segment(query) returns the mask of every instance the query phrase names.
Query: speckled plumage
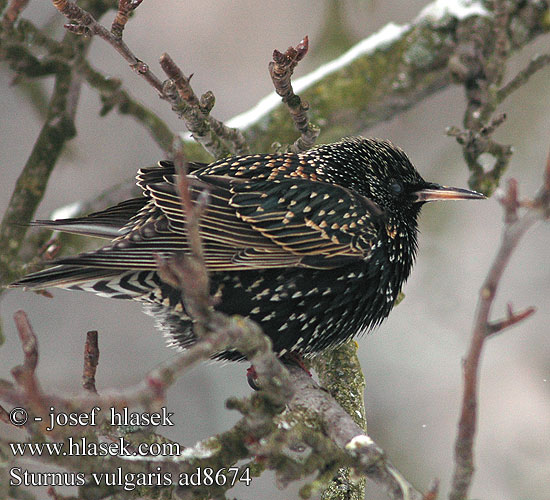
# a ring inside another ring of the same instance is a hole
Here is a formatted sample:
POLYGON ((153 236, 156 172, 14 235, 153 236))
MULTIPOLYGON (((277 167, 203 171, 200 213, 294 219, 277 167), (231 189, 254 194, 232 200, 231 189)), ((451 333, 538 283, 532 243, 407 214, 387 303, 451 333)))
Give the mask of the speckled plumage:
MULTIPOLYGON (((192 164, 190 176, 194 201, 205 185, 210 190, 210 203, 200 224, 206 263, 211 277, 211 293, 219 300, 216 308, 227 313, 248 316, 259 323, 272 340, 275 351, 282 355, 292 352, 309 355, 339 343, 378 324, 388 315, 413 264, 417 245, 417 218, 422 204, 433 199, 482 198, 476 193, 425 182, 402 151, 387 141, 358 138, 318 147, 306 152, 232 157, 208 165, 192 164)), ((25 277, 13 285, 40 288, 51 286, 90 291, 110 297, 140 300, 154 316, 174 346, 184 347, 192 343, 194 338, 179 292, 162 282, 157 274, 154 253, 168 257, 175 252, 188 250, 184 217, 174 182, 174 166, 169 162, 159 162, 158 166, 139 170, 137 180, 145 195, 83 218, 39 223, 56 229, 111 238, 118 234, 110 244, 98 250, 58 260, 57 266, 25 277)), ((225 353, 225 357, 238 358, 238 354, 225 353)))

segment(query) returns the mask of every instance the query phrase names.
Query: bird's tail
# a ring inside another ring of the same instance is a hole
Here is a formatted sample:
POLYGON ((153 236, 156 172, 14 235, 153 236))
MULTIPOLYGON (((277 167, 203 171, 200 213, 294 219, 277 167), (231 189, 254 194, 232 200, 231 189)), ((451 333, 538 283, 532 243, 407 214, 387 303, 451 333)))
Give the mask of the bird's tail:
POLYGON ((105 278, 118 274, 117 270, 109 270, 94 268, 84 268, 76 266, 66 265, 59 265, 54 267, 26 275, 19 280, 9 285, 9 287, 24 287, 30 289, 41 289, 49 287, 54 287, 69 288, 75 285, 96 279, 105 278))
MULTIPOLYGON (((150 283, 146 282, 140 271, 112 268, 108 269, 71 263, 65 264, 57 262, 56 266, 30 274, 9 285, 10 288, 23 287, 30 289, 40 289, 54 287, 75 290, 91 291, 97 294, 117 298, 136 298, 151 290, 150 283)), ((125 226, 147 203, 146 198, 142 197, 124 201, 110 208, 81 217, 53 220, 44 220, 34 221, 31 225, 44 227, 54 230, 109 239, 117 238, 124 234, 126 230, 125 226)))
POLYGON ((96 268, 71 265, 60 265, 30 274, 9 285, 10 288, 21 287, 29 289, 40 289, 52 287, 91 292, 101 296, 124 299, 138 299, 149 293, 159 285, 160 281, 155 271, 148 270, 142 271, 96 268))
POLYGON ((113 239, 121 236, 125 231, 125 227, 132 218, 137 215, 147 202, 147 198, 142 197, 138 198, 133 198, 122 202, 112 207, 81 217, 51 220, 39 220, 31 222, 31 226, 39 226, 54 230, 109 239, 113 239))

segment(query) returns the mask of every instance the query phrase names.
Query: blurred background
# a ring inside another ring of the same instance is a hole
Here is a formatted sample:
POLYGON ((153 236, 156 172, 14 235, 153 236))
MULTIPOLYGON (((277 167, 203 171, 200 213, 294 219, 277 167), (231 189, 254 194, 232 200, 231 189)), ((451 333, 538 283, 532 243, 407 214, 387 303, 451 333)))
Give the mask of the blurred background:
MULTIPOLYGON (((499 243, 503 213, 495 198, 485 202, 430 204, 424 208, 420 222, 421 235, 416 267, 404 289, 406 298, 377 330, 359 340, 359 353, 367 382, 366 394, 369 435, 385 449, 393 463, 422 491, 434 477, 441 478, 441 497, 446 496, 452 471, 453 448, 462 389, 461 361, 467 349, 478 292, 499 243)), ((274 47, 283 50, 309 35, 311 52, 296 70, 299 77, 390 22, 409 23, 429 1, 425 0, 314 2, 301 0, 216 2, 212 0, 143 2, 125 30, 125 40, 138 56, 161 74, 156 62, 162 52, 168 51, 186 74, 193 73, 193 87, 198 95, 211 89, 217 98, 213 114, 224 121, 248 109, 273 89, 266 67, 274 47), (337 24, 328 21, 336 19, 334 6, 342 16, 337 24), (328 36, 336 27, 338 36, 328 36)), ((519 308, 532 305, 538 309, 532 318, 488 342, 482 361, 475 478, 471 498, 547 500, 550 496, 550 226, 538 225, 522 240, 500 285, 493 320, 505 315, 507 301, 519 308)), ((137 303, 109 300, 89 294, 53 290, 54 300, 17 290, 6 294, 1 305, 1 318, 7 341, 0 349, 0 377, 10 378, 9 370, 23 358, 12 316, 17 309, 26 310, 38 336, 40 352, 38 374, 45 391, 76 395, 80 390, 85 334, 87 330, 98 329, 101 354, 97 378, 98 390, 137 384, 148 371, 174 355, 137 303)), ((160 150, 142 127, 115 113, 99 118, 100 98, 84 84, 77 116, 78 137, 72 141, 55 169, 36 218, 48 218, 56 208, 75 201, 91 199, 105 189, 134 175, 138 167, 153 164, 162 157, 160 150)), ((465 101, 460 87, 453 87, 426 100, 391 121, 361 133, 390 139, 406 151, 425 179, 449 185, 467 186, 467 171, 458 145, 443 132, 448 125, 461 125, 465 101)), ((179 380, 169 393, 169 410, 175 412, 176 427, 164 429, 166 435, 186 445, 229 428, 240 416, 223 408, 226 397, 248 395, 244 364, 205 363, 179 380)), ((513 144, 515 151, 507 177, 518 178, 522 196, 531 196, 539 185, 550 144, 550 72, 547 67, 500 107, 509 117, 495 138, 513 144)), ((18 86, 9 86, 14 74, 4 65, 0 66, 0 167, 0 214, 6 209, 13 188, 43 123, 40 112, 18 86)), ((132 73, 114 50, 98 39, 92 45, 90 60, 100 71, 123 79, 126 88, 165 119, 175 131, 184 126, 146 83, 132 73)), ((298 484, 281 491, 275 487, 272 473, 268 473, 248 487, 238 486, 232 493, 242 499, 297 497, 298 484)), ((23 14, 39 25, 52 23, 61 35, 63 21, 49 2, 32 1, 23 14)), ((514 75, 535 53, 549 50, 547 36, 513 57, 507 76, 514 75)), ((385 498, 374 484, 367 483, 367 498, 385 498)), ((53 81, 46 81, 44 89, 48 96, 53 81)))

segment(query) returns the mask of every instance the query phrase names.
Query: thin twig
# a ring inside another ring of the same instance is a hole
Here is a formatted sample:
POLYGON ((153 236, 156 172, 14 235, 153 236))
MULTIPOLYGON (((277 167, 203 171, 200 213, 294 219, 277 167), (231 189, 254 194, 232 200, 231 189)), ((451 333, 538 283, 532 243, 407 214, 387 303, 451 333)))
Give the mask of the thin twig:
POLYGON ((537 311, 534 307, 529 307, 519 312, 513 312, 512 306, 509 303, 507 310, 507 316, 506 318, 488 323, 487 328, 487 336, 494 335, 501 332, 505 329, 510 327, 526 319, 537 311))
POLYGON ((47 407, 41 396, 41 390, 35 373, 38 362, 38 345, 36 336, 25 312, 19 309, 14 315, 14 321, 20 337, 24 355, 24 364, 13 367, 11 373, 17 383, 23 390, 26 397, 26 401, 31 404, 34 409, 44 413, 47 407))
POLYGON ((98 331, 88 331, 86 339, 84 355, 83 382, 83 388, 87 391, 94 393, 97 393, 95 382, 96 371, 99 359, 98 335, 98 331))
POLYGON ((128 20, 130 13, 134 10, 141 4, 143 0, 119 0, 118 8, 116 16, 112 24, 111 32, 115 38, 121 39, 124 28, 128 20))
POLYGON ((550 54, 539 54, 532 58, 532 59, 525 68, 516 74, 516 76, 498 90, 496 94, 497 103, 502 103, 507 97, 526 83, 530 78, 530 77, 550 63, 550 54))
MULTIPOLYGON (((494 17, 493 34, 491 42, 494 43, 494 47, 485 65, 486 76, 488 81, 499 85, 503 77, 510 48, 508 30, 508 26, 510 18, 510 10, 506 1, 500 0, 492 0, 492 4, 494 17)), ((492 113, 492 110, 487 110, 488 113, 492 113)))
MULTIPOLYGON (((174 156, 174 164, 177 175, 177 190, 181 201, 182 209, 186 216, 185 220, 187 232, 187 236, 192 256, 206 269, 202 244, 199 228, 199 221, 208 205, 209 191, 205 188, 200 194, 197 203, 193 204, 191 194, 191 190, 187 176, 188 172, 188 163, 185 159, 181 142, 178 141, 174 156)), ((202 291, 204 294, 208 294, 208 290, 207 282, 202 291)))
POLYGON ((191 87, 190 82, 192 76, 186 77, 181 70, 166 52, 160 57, 160 64, 169 79, 164 83, 163 92, 171 101, 173 110, 185 121, 187 127, 196 141, 203 145, 203 147, 217 158, 224 157, 231 153, 230 148, 224 142, 220 136, 213 131, 208 118, 209 106, 203 109, 199 100, 191 87), (175 95, 179 96, 179 100, 174 99, 175 95))
POLYGON ((250 152, 250 147, 243 133, 239 129, 227 126, 224 123, 210 115, 207 116, 212 129, 219 137, 233 145, 232 152, 239 155, 245 154, 250 152))
POLYGON ((177 176, 176 187, 180 200, 182 211, 185 215, 185 224, 190 254, 176 254, 173 258, 166 260, 157 257, 157 265, 161 278, 175 288, 182 291, 182 296, 186 309, 195 320, 195 334, 200 338, 205 335, 205 325, 211 321, 211 304, 208 272, 205 264, 201 238, 199 228, 200 219, 208 203, 208 190, 202 191, 199 196, 197 203, 193 204, 192 197, 187 175, 188 167, 179 140, 175 145, 174 164, 177 176))
POLYGON ((531 308, 515 314, 509 309, 509 318, 493 324, 489 319, 492 306, 503 272, 521 238, 535 223, 548 217, 550 194, 550 154, 545 170, 543 186, 528 210, 519 219, 509 215, 515 213, 519 204, 517 197, 517 187, 515 183, 509 183, 508 193, 499 199, 505 210, 507 219, 501 243, 487 276, 481 288, 471 342, 463 368, 464 388, 461 413, 458 426, 458 433, 455 443, 455 466, 449 500, 463 500, 467 498, 474 471, 474 463, 473 448, 477 416, 477 390, 479 365, 485 340, 496 331, 515 324, 531 315, 535 311, 531 308))
POLYGON ((18 18, 23 9, 27 6, 29 0, 11 0, 11 1, 3 16, 2 23, 5 28, 11 28, 15 22, 18 18))
POLYGON ((423 500, 437 500, 438 495, 439 491, 439 481, 438 479, 434 479, 430 485, 429 489, 425 494, 423 498, 423 500))
POLYGON ((30 373, 34 374, 38 361, 38 352, 36 336, 29 321, 27 316, 24 311, 20 310, 14 314, 14 319, 20 338, 24 354, 24 359, 23 368, 30 373))
POLYGON ((164 98, 162 83, 160 79, 152 72, 147 64, 137 58, 122 39, 118 38, 98 22, 90 13, 68 0, 52 0, 54 6, 66 17, 76 24, 65 24, 65 28, 76 34, 81 34, 96 35, 103 39, 113 47, 128 63, 134 71, 145 79, 152 87, 156 89, 159 95, 164 98))
POLYGON ((511 48, 509 32, 514 15, 515 4, 502 0, 493 0, 487 4, 493 9, 494 21, 490 32, 472 37, 473 44, 464 45, 462 59, 457 55, 453 56, 453 66, 459 68, 452 74, 463 83, 468 102, 464 116, 464 132, 454 127, 446 132, 455 137, 462 146, 463 154, 471 173, 469 183, 471 187, 490 195, 497 187, 501 178, 508 166, 513 151, 510 145, 500 143, 493 139, 494 131, 505 121, 505 114, 501 114, 491 119, 492 115, 505 98, 526 82, 530 76, 550 62, 550 56, 535 57, 526 68, 515 76, 507 85, 501 86, 511 48), (480 160, 481 155, 490 155, 494 160, 494 165, 489 169, 485 169, 480 160))
POLYGON ((60 41, 47 35, 45 32, 34 24, 29 19, 23 18, 18 20, 17 24, 13 27, 13 37, 9 39, 10 47, 16 47, 20 52, 27 48, 30 52, 33 48, 39 47, 45 49, 51 57, 58 56, 67 60, 73 58, 76 52, 74 43, 67 43, 67 39, 60 41), (32 39, 32 45, 28 42, 32 39))
POLYGON ((518 182, 514 179, 509 179, 505 193, 501 196, 499 200, 505 212, 504 220, 506 224, 510 224, 516 222, 518 219, 518 210, 520 207, 518 187, 518 182))
POLYGON ((291 82, 291 77, 295 68, 300 60, 307 54, 309 41, 306 35, 303 40, 295 47, 289 47, 284 54, 275 49, 273 53, 273 59, 269 64, 269 72, 276 91, 288 108, 297 129, 302 135, 289 149, 290 151, 297 152, 308 150, 313 146, 320 132, 319 128, 310 123, 307 112, 310 106, 294 93, 291 82))
POLYGON ((244 134, 239 129, 230 127, 219 120, 213 117, 210 113, 214 106, 215 102, 215 95, 210 91, 206 91, 201 97, 199 101, 201 110, 207 117, 211 128, 221 139, 231 145, 231 152, 237 154, 245 154, 249 152, 250 148, 244 134))

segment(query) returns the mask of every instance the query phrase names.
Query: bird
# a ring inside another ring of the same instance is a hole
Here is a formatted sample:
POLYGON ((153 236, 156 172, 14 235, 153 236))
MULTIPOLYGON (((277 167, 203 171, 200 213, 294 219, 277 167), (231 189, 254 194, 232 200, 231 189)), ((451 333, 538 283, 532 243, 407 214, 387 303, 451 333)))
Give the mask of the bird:
MULTIPOLYGON (((425 203, 437 200, 484 199, 485 195, 469 190, 424 181, 403 150, 384 139, 354 137, 295 153, 250 154, 223 158, 208 164, 190 163, 188 173, 192 202, 196 205, 204 188, 209 191, 209 201, 199 221, 205 263, 210 279, 210 294, 216 299, 214 309, 232 315, 241 315, 256 321, 271 340, 277 356, 311 357, 378 326, 389 315, 410 272, 416 256, 419 212, 425 203)), ((143 195, 87 216, 34 223, 51 229, 104 238, 111 241, 97 250, 57 259, 52 267, 25 276, 10 286, 37 289, 52 287, 93 292, 106 297, 141 301, 173 347, 185 349, 197 341, 181 292, 162 280, 157 269, 158 255, 165 259, 191 252, 187 236, 186 217, 179 198, 175 165, 164 159, 154 166, 140 169, 136 178, 143 195)), ((213 357, 238 361, 244 356, 231 348, 213 357)))

